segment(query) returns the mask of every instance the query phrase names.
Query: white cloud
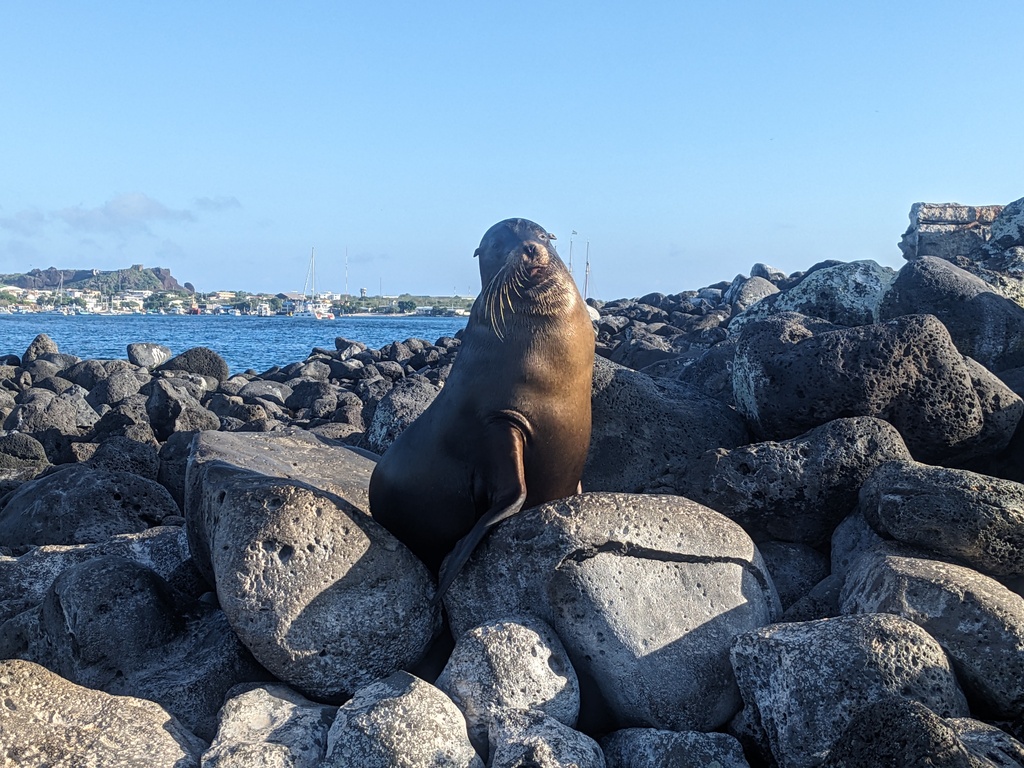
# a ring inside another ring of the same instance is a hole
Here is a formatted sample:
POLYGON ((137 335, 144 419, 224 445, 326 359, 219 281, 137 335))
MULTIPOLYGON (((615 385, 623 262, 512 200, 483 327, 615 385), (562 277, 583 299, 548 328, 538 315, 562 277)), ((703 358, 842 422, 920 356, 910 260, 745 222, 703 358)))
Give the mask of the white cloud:
POLYGON ((148 232, 148 224, 157 221, 195 221, 191 211, 170 209, 158 201, 142 193, 132 193, 118 196, 95 208, 85 208, 81 206, 66 208, 56 212, 55 216, 73 230, 87 232, 108 232, 113 233, 148 232))
POLYGON ((6 217, 0 217, 0 229, 4 229, 25 237, 31 237, 39 234, 46 224, 48 216, 37 209, 26 209, 6 217))
POLYGON ((218 212, 233 208, 241 208, 241 203, 233 196, 216 196, 214 197, 202 197, 194 199, 194 205, 201 210, 211 212, 218 212))

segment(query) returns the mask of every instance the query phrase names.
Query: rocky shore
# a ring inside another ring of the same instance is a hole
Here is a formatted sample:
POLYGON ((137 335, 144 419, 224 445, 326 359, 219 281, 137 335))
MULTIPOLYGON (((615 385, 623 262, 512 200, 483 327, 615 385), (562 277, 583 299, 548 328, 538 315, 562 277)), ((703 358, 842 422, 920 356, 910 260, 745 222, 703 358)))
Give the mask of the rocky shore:
POLYGON ((0 359, 0 756, 18 766, 553 766, 666 768, 670 766, 1024 766, 1024 374, 1024 199, 1004 206, 915 205, 901 247, 908 262, 898 271, 869 262, 823 262, 792 276, 757 263, 749 275, 698 290, 593 305, 598 347, 593 389, 593 435, 581 495, 529 509, 497 526, 455 582, 441 612, 429 608, 435 586, 428 570, 368 515, 367 487, 374 461, 435 397, 460 349, 457 338, 397 341, 377 350, 346 339, 284 367, 232 376, 216 351, 129 343, 124 360, 78 360, 44 336, 0 359))

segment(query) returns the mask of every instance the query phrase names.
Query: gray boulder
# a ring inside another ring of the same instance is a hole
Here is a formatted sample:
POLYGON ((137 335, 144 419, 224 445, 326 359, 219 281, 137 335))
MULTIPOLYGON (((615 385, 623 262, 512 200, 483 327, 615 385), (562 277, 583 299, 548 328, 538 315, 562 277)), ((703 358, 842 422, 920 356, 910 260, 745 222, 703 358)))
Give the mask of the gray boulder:
POLYGON ((896 271, 867 260, 838 264, 810 272, 794 286, 747 308, 744 312, 733 317, 729 324, 729 335, 737 335, 748 323, 782 312, 795 312, 823 319, 840 326, 866 325, 879 322, 882 318, 880 308, 896 277, 896 271))
POLYGON ((708 450, 723 447, 730 448, 747 442, 747 434, 741 418, 730 408, 687 385, 662 379, 655 379, 596 357, 592 401, 592 435, 581 485, 588 491, 655 492, 688 493, 687 468, 708 450))
POLYGON ((799 623, 778 624, 738 636, 732 650, 733 665, 750 721, 757 724, 756 732, 777 763, 792 768, 809 768, 820 764, 862 705, 893 695, 915 699, 944 717, 967 716, 967 705, 942 647, 919 626, 898 616, 875 614, 799 623))
POLYGON ((612 351, 609 357, 611 362, 634 370, 650 366, 661 361, 671 359, 679 356, 680 350, 674 348, 671 342, 662 336, 649 332, 643 324, 634 323, 627 327, 622 334, 622 338, 612 351))
POLYGON ((946 326, 958 350, 993 371, 999 371, 1024 365, 1024 308, 995 291, 993 287, 978 277, 940 258, 925 256, 911 262, 902 268, 882 308, 882 320, 908 314, 927 313, 935 316, 946 326))
POLYGON ((708 451, 689 467, 687 477, 688 496, 736 520, 757 541, 772 539, 817 545, 827 542, 836 526, 856 507, 859 489, 874 468, 887 460, 910 460, 910 454, 898 431, 888 423, 872 417, 835 419, 793 439, 777 442, 765 442, 708 451))
POLYGON ((331 370, 327 357, 320 359, 307 359, 296 372, 295 375, 304 379, 327 381, 330 376, 331 370))
POLYGON ((993 252, 1005 251, 1011 248, 1024 245, 1024 197, 1006 205, 992 221, 990 229, 990 238, 986 250, 993 252))
POLYGON ((161 364, 156 370, 161 371, 183 371, 196 374, 213 379, 219 382, 227 380, 229 376, 229 370, 227 364, 219 354, 207 347, 196 347, 187 350, 161 364))
POLYGON ((456 637, 472 627, 506 616, 536 615, 553 627, 566 648, 581 684, 581 721, 586 731, 641 724, 676 730, 710 730, 725 723, 740 705, 728 660, 728 649, 735 635, 775 620, 780 612, 777 595, 758 552, 741 528, 720 514, 678 496, 583 494, 527 510, 501 523, 478 548, 446 596, 450 624, 456 637))
POLYGON ((740 337, 732 370, 736 405, 760 440, 790 438, 835 418, 847 416, 877 416, 896 426, 915 459, 932 463, 965 461, 976 456, 998 453, 1009 441, 1024 409, 1024 402, 994 376, 967 364, 940 321, 931 315, 908 315, 886 323, 837 330, 803 315, 785 313, 748 325, 740 337), (985 379, 986 390, 981 394, 973 380, 985 379))
POLYGON ((964 470, 950 469, 909 462, 891 462, 879 466, 865 482, 860 495, 860 510, 870 525, 880 534, 932 552, 942 558, 954 558, 973 568, 998 576, 1024 575, 1024 485, 964 470))
POLYGON ((755 305, 763 299, 779 292, 779 288, 767 279, 757 276, 753 276, 749 278, 735 280, 724 298, 732 304, 733 317, 755 305))
POLYGON ((136 366, 124 360, 111 360, 91 359, 81 361, 62 372, 62 376, 88 391, 92 391, 99 382, 120 371, 135 372, 136 366))
POLYGON ((48 465, 45 449, 40 442, 28 434, 18 432, 0 433, 0 470, 17 469, 28 467, 41 469, 48 465))
POLYGON ((479 754, 486 756, 488 752, 488 729, 498 711, 504 709, 533 709, 541 711, 570 727, 576 726, 580 703, 579 683, 564 648, 552 629, 539 620, 525 617, 491 622, 471 629, 459 637, 448 661, 435 685, 450 696, 466 717, 470 739, 479 754))
POLYGON ((335 348, 337 351, 337 359, 342 360, 346 360, 355 355, 367 350, 367 346, 362 342, 348 339, 339 336, 335 338, 335 348))
POLYGON ((924 256, 934 256, 948 260, 981 254, 991 235, 990 230, 992 224, 1004 206, 966 206, 955 203, 914 203, 910 212, 910 225, 903 235, 899 245, 905 259, 911 261, 924 256))
POLYGON ((751 276, 756 276, 764 278, 775 284, 776 284, 786 279, 786 274, 782 271, 770 265, 759 262, 752 265, 750 272, 751 276))
POLYGON ((95 409, 104 405, 113 406, 132 395, 138 394, 141 388, 150 378, 148 374, 125 370, 117 372, 97 383, 86 397, 86 401, 95 409))
POLYGON ((161 485, 132 473, 99 469, 84 465, 72 465, 23 484, 13 494, 0 512, 0 542, 15 550, 23 550, 31 546, 45 544, 84 544, 102 541, 114 535, 139 532, 162 522, 166 517, 179 515, 179 511, 170 494, 161 485))
POLYGON ((367 447, 381 456, 402 432, 426 410, 441 389, 422 376, 410 376, 400 381, 378 403, 365 435, 367 447))
POLYGON ((396 672, 389 677, 363 687, 339 709, 328 735, 328 752, 322 768, 394 768, 398 766, 405 768, 484 768, 484 764, 473 748, 468 738, 464 719, 452 701, 438 689, 406 672, 396 672))
POLYGON ((34 388, 22 395, 16 406, 4 421, 4 429, 32 434, 55 430, 64 435, 78 436, 82 430, 92 425, 99 419, 99 415, 87 404, 81 393, 69 392, 59 395, 44 389, 34 388))
POLYGON ((858 511, 852 514, 837 527, 831 542, 831 575, 844 580, 851 569, 855 567, 860 559, 868 554, 897 555, 915 557, 927 557, 926 553, 921 550, 899 542, 881 537, 870 525, 861 513, 858 511))
POLYGON ((643 728, 630 728, 614 732, 604 737, 600 743, 608 768, 711 768, 750 768, 739 741, 733 737, 724 733, 680 732, 643 728))
POLYGON ((133 365, 149 369, 155 368, 172 358, 172 352, 168 347, 154 343, 129 343, 126 349, 127 358, 133 365))
POLYGON ((40 604, 50 586, 60 573, 77 564, 104 556, 116 556, 132 560, 152 570, 180 591, 198 598, 200 581, 191 561, 184 528, 166 526, 154 528, 139 533, 111 537, 99 543, 75 546, 42 546, 33 548, 18 558, 0 556, 0 624, 26 610, 40 604))
POLYGON ((325 380, 319 380, 304 378, 291 381, 292 393, 285 402, 286 407, 296 412, 307 411, 310 418, 331 418, 338 405, 338 393, 336 385, 329 383, 325 376, 325 380))
POLYGON ((101 442, 115 435, 130 436, 134 439, 141 433, 145 436, 145 440, 155 440, 146 408, 148 397, 139 393, 127 397, 107 409, 93 427, 89 437, 91 441, 101 442))
POLYGON ((292 388, 286 384, 267 380, 255 380, 245 385, 239 393, 239 397, 248 402, 258 402, 265 401, 283 407, 288 399, 293 393, 292 388))
POLYGON ((968 568, 937 561, 893 555, 870 554, 861 558, 847 575, 841 595, 841 609, 846 613, 868 613, 885 612, 899 615, 919 625, 938 641, 953 660, 964 688, 982 710, 1001 718, 1014 718, 1024 713, 1024 599, 994 580, 968 568))
POLYGON ((22 366, 22 371, 28 374, 34 386, 39 386, 47 380, 57 376, 62 369, 56 364, 48 360, 42 358, 38 358, 22 366))
POLYGON ((303 697, 286 686, 274 683, 260 686, 239 686, 228 693, 228 698, 220 712, 216 736, 202 758, 202 768, 250 768, 255 765, 275 768, 318 768, 326 754, 328 730, 337 710, 334 706, 319 704, 303 697))
POLYGON ((121 435, 112 435, 99 444, 87 462, 93 468, 115 471, 123 471, 138 475, 149 480, 158 481, 159 455, 155 442, 140 442, 121 435))
POLYGON ((197 765, 206 745, 160 705, 144 699, 112 695, 74 684, 33 663, 19 660, 0 661, 0 687, 4 692, 3 726, 0 730, 0 752, 15 766, 103 766, 107 768, 126 768, 145 765, 154 768, 180 768, 197 765))
POLYGON ((984 768, 1021 768, 1024 764, 1024 744, 1003 730, 992 725, 970 718, 952 718, 946 721, 953 729, 971 754, 981 761, 984 768))
POLYGON ((108 556, 90 560, 66 569, 54 580, 39 608, 29 610, 0 626, 0 644, 6 657, 17 657, 39 663, 73 682, 110 693, 146 698, 163 705, 196 734, 208 740, 216 729, 216 714, 227 690, 239 682, 268 679, 267 673, 259 667, 230 630, 222 612, 187 600, 154 572, 128 559, 108 556))
POLYGON ((22 365, 27 365, 42 355, 50 353, 59 353, 58 345, 46 334, 42 333, 35 337, 21 357, 21 361, 22 365))
POLYGON ((543 712, 534 710, 503 709, 496 712, 490 727, 490 754, 489 768, 520 768, 524 766, 539 768, 605 768, 606 764, 600 746, 593 739, 569 727, 543 712))
POLYGON ((732 376, 732 367, 735 350, 736 338, 730 338, 709 348, 676 373, 674 378, 693 387, 728 406, 734 407, 732 376))
POLYGON ((328 700, 351 695, 357 688, 416 662, 425 651, 438 622, 437 612, 428 606, 435 588, 428 571, 411 553, 367 514, 367 489, 373 461, 297 429, 287 433, 202 433, 196 438, 186 474, 185 513, 191 548, 198 567, 215 586, 220 603, 239 638, 266 668, 307 695, 328 700))
POLYGON ((952 726, 920 702, 894 696, 867 703, 856 712, 822 764, 822 768, 877 768, 881 766, 927 766, 931 768, 980 768, 1000 765, 987 761, 975 760, 952 726))
POLYGON ((171 379, 160 379, 152 382, 146 405, 146 410, 153 432, 160 441, 166 440, 175 432, 184 431, 217 430, 220 426, 220 419, 208 410, 192 395, 184 387, 176 386, 171 379))
POLYGON ((839 604, 842 579, 834 574, 829 574, 814 586, 805 594, 789 606, 785 611, 782 618, 782 622, 802 622, 835 617, 840 615, 839 604))

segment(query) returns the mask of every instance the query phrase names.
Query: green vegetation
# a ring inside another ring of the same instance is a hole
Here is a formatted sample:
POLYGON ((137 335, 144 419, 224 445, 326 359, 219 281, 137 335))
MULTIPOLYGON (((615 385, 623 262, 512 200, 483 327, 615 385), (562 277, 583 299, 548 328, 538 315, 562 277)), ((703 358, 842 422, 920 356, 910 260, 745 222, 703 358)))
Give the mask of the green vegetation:
POLYGON ((147 311, 154 310, 166 309, 171 306, 172 302, 177 301, 182 302, 183 306, 190 306, 192 299, 191 293, 183 292, 160 292, 152 294, 143 301, 143 309, 147 311))
POLYGON ((62 287, 66 290, 98 291, 104 295, 108 295, 127 290, 139 290, 164 291, 164 278, 170 279, 174 283, 168 270, 160 268, 145 268, 138 265, 129 268, 110 271, 88 270, 64 270, 51 267, 45 270, 34 269, 26 273, 0 274, 0 283, 25 288, 39 290, 55 290, 62 287))
POLYGON ((333 306, 336 313, 374 313, 387 314, 410 313, 420 308, 429 307, 433 308, 431 314, 440 315, 448 314, 457 310, 468 310, 475 299, 456 296, 434 296, 403 293, 396 298, 392 297, 369 296, 362 298, 351 296, 348 302, 335 302, 333 306))

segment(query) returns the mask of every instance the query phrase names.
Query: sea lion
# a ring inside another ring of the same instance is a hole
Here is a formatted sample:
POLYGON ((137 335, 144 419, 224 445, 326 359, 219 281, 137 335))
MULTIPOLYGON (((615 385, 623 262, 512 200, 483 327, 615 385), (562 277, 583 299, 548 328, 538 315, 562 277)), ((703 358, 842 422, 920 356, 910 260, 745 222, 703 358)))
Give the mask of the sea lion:
POLYGON ((591 433, 591 395, 595 342, 591 318, 573 279, 552 245, 553 235, 526 219, 507 219, 488 229, 474 255, 479 257, 482 290, 472 308, 460 348, 445 385, 423 414, 401 433, 377 464, 368 486, 371 515, 413 551, 439 578, 436 605, 489 528, 523 509, 578 493, 591 433))

